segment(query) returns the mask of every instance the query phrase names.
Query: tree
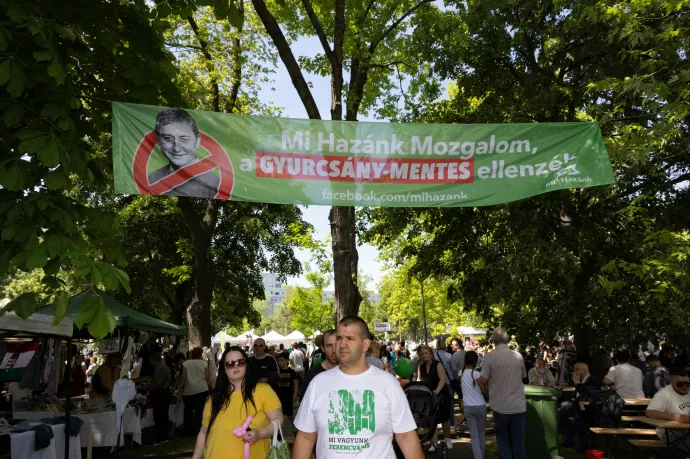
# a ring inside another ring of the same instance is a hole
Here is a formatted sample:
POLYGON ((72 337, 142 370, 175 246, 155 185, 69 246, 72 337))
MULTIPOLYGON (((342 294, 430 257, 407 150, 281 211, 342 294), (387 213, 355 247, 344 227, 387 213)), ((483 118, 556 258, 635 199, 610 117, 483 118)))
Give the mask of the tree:
MULTIPOLYGON (((424 340, 424 333, 422 315, 420 280, 413 275, 414 261, 410 260, 396 269, 389 270, 384 276, 380 283, 381 307, 387 314, 388 320, 392 326, 398 326, 398 332, 416 340, 424 340)), ((429 338, 446 334, 456 335, 458 326, 470 326, 481 325, 481 321, 476 318, 473 313, 464 310, 462 302, 450 300, 447 295, 450 282, 428 277, 424 280, 424 296, 429 338)))
POLYGON ((323 292, 330 280, 322 274, 315 272, 308 272, 305 277, 310 284, 308 288, 299 286, 293 287, 288 287, 288 293, 284 302, 285 306, 289 309, 292 319, 290 324, 293 329, 302 331, 307 336, 313 335, 315 331, 324 331, 334 326, 334 320, 332 300, 323 301, 323 292))
MULTIPOLYGON (((129 254, 143 272, 154 267, 156 284, 142 284, 136 294, 142 301, 152 295, 158 298, 158 303, 169 307, 176 322, 183 318, 188 326, 190 343, 197 345, 210 345, 213 321, 220 327, 236 324, 243 316, 256 325, 260 321, 258 312, 252 308, 253 301, 264 297, 260 273, 266 269, 285 275, 298 275, 301 271, 300 265, 294 256, 291 236, 307 230, 297 207, 183 198, 157 198, 137 197, 121 214, 130 221, 132 250, 129 254), (143 223, 164 229, 168 237, 162 240, 153 237, 142 240, 138 226, 143 223), (157 222, 153 222, 147 211, 141 214, 140 207, 160 209, 157 222)), ((259 63, 263 59, 272 60, 271 55, 263 50, 254 20, 231 24, 210 9, 187 5, 171 11, 166 4, 159 4, 159 15, 170 15, 173 25, 165 36, 169 46, 177 51, 180 74, 178 82, 188 105, 217 112, 271 114, 272 110, 257 103, 256 86, 266 68, 259 63)))
MULTIPOLYGON (((3 115, 0 125, 0 149, 3 153, 0 163, 0 277, 12 269, 24 271, 43 270, 42 283, 47 286, 49 299, 56 307, 56 322, 60 321, 65 313, 69 296, 58 273, 65 272, 111 290, 129 289, 122 250, 114 235, 117 223, 113 214, 102 208, 86 206, 71 194, 74 182, 80 180, 96 184, 104 179, 94 159, 104 153, 97 149, 110 132, 110 100, 179 106, 179 94, 172 83, 172 56, 164 47, 162 37, 163 22, 154 16, 144 0, 123 2, 41 1, 28 2, 3 0, 0 4, 0 104, 3 115)), ((114 320, 100 300, 81 318, 87 323, 99 323, 93 329, 99 337, 113 330, 114 320)), ((23 317, 31 314, 42 298, 27 291, 14 299, 3 311, 15 309, 23 317)))
MULTIPOLYGON (((304 75, 303 70, 331 76, 331 120, 343 120, 356 121, 360 113, 371 108, 383 94, 394 91, 393 72, 402 68, 407 71, 417 71, 417 56, 406 53, 410 48, 409 38, 406 34, 410 18, 433 0, 410 1, 360 2, 336 0, 334 4, 329 2, 306 0, 290 2, 283 6, 268 4, 263 0, 253 0, 254 9, 263 24, 287 70, 310 119, 321 119, 321 115, 304 75), (313 58, 304 58, 298 62, 277 19, 281 20, 289 36, 317 36, 324 53, 313 58), (344 73, 349 72, 349 84, 345 84, 344 73)), ((333 259, 335 298, 334 307, 337 320, 348 314, 357 314, 362 297, 357 287, 358 261, 355 228, 355 208, 334 206, 330 213, 333 259)), ((386 97, 384 107, 390 109, 394 97, 386 97)))
POLYGON ((688 18, 683 5, 670 2, 631 2, 624 8, 612 1, 518 2, 456 4, 457 10, 430 11, 415 32, 419 48, 431 49, 438 78, 455 77, 449 99, 433 103, 407 115, 420 122, 524 122, 600 120, 616 176, 614 186, 555 192, 493 208, 431 209, 427 210, 383 209, 370 212, 367 239, 386 247, 398 238, 426 237, 425 246, 405 246, 397 256, 401 260, 415 259, 419 268, 454 280, 447 293, 473 306, 484 318, 498 317, 525 343, 570 332, 574 333, 581 360, 590 361, 590 352, 601 345, 633 344, 671 331, 670 317, 684 317, 688 308, 681 306, 687 294, 687 213, 690 164, 688 154, 688 93, 682 89, 690 76, 683 63, 685 58, 677 51, 687 44, 688 18), (653 298, 653 305, 664 305, 662 314, 648 302, 653 298), (650 277, 642 282, 642 271, 650 277))

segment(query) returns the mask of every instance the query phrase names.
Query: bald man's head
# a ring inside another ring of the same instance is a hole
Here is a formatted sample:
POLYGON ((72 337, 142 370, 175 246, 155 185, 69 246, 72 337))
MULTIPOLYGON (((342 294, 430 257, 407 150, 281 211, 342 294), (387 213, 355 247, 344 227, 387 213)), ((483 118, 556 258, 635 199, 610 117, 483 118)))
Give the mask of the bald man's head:
POLYGON ((574 367, 575 371, 574 380, 580 381, 580 382, 584 380, 589 373, 589 368, 587 363, 581 362, 577 362, 574 367))

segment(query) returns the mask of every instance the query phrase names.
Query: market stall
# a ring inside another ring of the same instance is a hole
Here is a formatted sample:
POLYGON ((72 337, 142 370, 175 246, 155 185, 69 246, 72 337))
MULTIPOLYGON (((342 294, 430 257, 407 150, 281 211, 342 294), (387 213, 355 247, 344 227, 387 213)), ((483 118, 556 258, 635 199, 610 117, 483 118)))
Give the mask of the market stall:
MULTIPOLYGON (((143 431, 154 424, 151 405, 144 401, 145 407, 122 406, 121 429, 118 424, 118 416, 113 402, 107 399, 100 403, 77 397, 72 404, 73 415, 83 422, 81 429, 81 447, 105 447, 118 445, 118 436, 121 444, 123 435, 118 434, 131 434, 134 441, 141 444, 143 431)), ((65 318, 70 320, 70 330, 75 339, 93 340, 86 326, 80 329, 72 325, 72 321, 77 318, 83 305, 94 295, 99 295, 106 307, 115 319, 116 328, 112 335, 98 344, 108 341, 108 347, 114 347, 114 352, 122 352, 132 358, 133 341, 130 332, 135 330, 163 335, 187 336, 187 329, 146 315, 124 305, 98 289, 90 288, 71 298, 69 302, 65 318)), ((24 405, 13 405, 14 417, 18 419, 36 419, 61 415, 61 408, 49 407, 52 411, 47 411, 24 405)), ((169 408, 169 417, 173 426, 181 426, 183 418, 183 398, 172 396, 169 408)), ((55 311, 51 306, 39 310, 40 315, 53 316, 55 311)), ((127 377, 127 371, 122 371, 120 375, 127 377)), ((140 395, 139 404, 143 403, 140 395)))
MULTIPOLYGON (((16 382, 31 378, 31 369, 41 357, 36 355, 39 350, 39 337, 46 341, 54 342, 54 349, 60 349, 63 340, 67 340, 67 348, 71 349, 71 338, 73 331, 73 320, 67 316, 54 326, 54 317, 46 314, 36 313, 26 319, 22 319, 13 312, 8 312, 0 317, 0 336, 2 340, 2 357, 0 365, 0 381, 5 382, 16 382)), ((0 424, 0 435, 8 435, 10 440, 10 452, 12 459, 55 459, 60 458, 81 459, 81 431, 70 432, 70 419, 64 416, 64 412, 58 417, 52 415, 37 417, 36 421, 47 417, 52 419, 33 423, 21 423, 11 426, 4 418, 0 424), (41 433, 39 438, 38 429, 41 433)))

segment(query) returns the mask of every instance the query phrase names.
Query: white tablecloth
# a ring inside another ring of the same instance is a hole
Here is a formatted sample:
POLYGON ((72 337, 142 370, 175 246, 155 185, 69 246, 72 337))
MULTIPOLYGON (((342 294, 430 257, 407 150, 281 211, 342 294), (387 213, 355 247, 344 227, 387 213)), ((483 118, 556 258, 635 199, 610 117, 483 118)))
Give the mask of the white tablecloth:
MULTIPOLYGON (((100 413, 72 414, 85 422, 80 431, 81 447, 88 447, 89 432, 92 434, 92 447, 116 446, 118 436, 116 420, 116 414, 114 410, 100 413)), ((153 410, 148 409, 143 419, 137 416, 133 407, 127 407, 123 415, 123 426, 125 434, 131 434, 134 442, 141 444, 141 433, 143 429, 154 425, 153 410)), ((176 404, 171 404, 169 408, 169 418, 177 428, 183 424, 184 404, 180 396, 176 404)), ((51 413, 46 411, 15 411, 12 416, 16 419, 36 420, 51 417, 51 413)))
MULTIPOLYGON (((49 446, 36 452, 35 449, 35 432, 31 431, 11 435, 11 455, 12 459, 64 459, 65 437, 65 424, 60 424, 51 426, 54 436, 49 446)), ((70 436, 70 459, 81 459, 80 435, 73 437, 70 436)))

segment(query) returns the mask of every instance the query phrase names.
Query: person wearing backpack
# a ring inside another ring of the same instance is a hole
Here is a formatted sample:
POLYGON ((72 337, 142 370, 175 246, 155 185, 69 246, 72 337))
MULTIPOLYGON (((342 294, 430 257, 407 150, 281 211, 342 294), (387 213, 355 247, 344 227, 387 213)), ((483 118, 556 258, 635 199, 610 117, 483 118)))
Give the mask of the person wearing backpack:
POLYGON ((668 369, 661 365, 659 357, 651 353, 646 359, 647 368, 645 369, 644 374, 643 390, 647 398, 653 398, 657 392, 667 386, 670 382, 670 378, 668 369))
POLYGON ((629 364, 630 352, 626 349, 621 349, 616 354, 617 365, 611 368, 604 379, 604 383, 608 385, 613 385, 617 393, 621 398, 625 399, 644 398, 643 383, 644 377, 640 369, 629 364))

